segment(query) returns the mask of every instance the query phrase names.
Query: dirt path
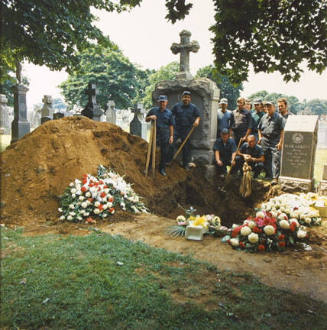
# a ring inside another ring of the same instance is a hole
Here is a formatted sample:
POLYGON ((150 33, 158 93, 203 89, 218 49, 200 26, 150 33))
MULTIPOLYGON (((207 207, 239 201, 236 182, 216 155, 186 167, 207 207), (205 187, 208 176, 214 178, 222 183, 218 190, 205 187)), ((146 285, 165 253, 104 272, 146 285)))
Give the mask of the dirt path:
POLYGON ((111 234, 119 234, 127 238, 135 241, 140 240, 154 247, 163 248, 167 250, 185 255, 190 255, 199 260, 207 261, 217 266, 219 269, 240 272, 248 272, 258 277, 264 283, 281 289, 285 289, 311 296, 309 297, 327 302, 327 220, 323 226, 318 228, 314 228, 312 234, 313 238, 319 236, 320 245, 311 243, 312 251, 286 251, 282 253, 265 253, 255 254, 237 251, 234 250, 227 244, 222 243, 219 239, 206 236, 203 241, 189 241, 184 238, 172 238, 165 232, 170 225, 176 224, 174 220, 153 215, 143 215, 138 217, 132 222, 123 222, 101 226, 102 230, 111 234))

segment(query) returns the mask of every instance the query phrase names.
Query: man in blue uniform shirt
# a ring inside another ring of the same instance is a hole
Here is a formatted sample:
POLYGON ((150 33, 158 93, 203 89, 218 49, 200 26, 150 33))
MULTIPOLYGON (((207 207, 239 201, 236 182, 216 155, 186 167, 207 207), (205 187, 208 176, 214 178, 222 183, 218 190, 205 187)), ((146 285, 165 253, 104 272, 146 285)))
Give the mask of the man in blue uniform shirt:
POLYGON ((160 95, 158 101, 159 103, 159 107, 153 107, 149 112, 146 117, 147 122, 151 120, 156 120, 156 134, 157 144, 160 148, 161 155, 160 157, 159 170, 161 175, 165 176, 167 175, 165 169, 169 154, 169 145, 173 143, 174 129, 174 120, 171 111, 167 108, 168 100, 167 95, 160 95))
POLYGON ((233 121, 233 116, 232 111, 228 110, 227 111, 228 102, 227 98, 222 98, 219 103, 219 104, 221 107, 222 108, 218 110, 217 121, 217 138, 219 138, 221 133, 224 128, 226 128, 229 130, 231 129, 231 125, 233 121))
POLYGON ((261 146, 257 145, 256 141, 256 137, 253 135, 248 135, 247 142, 243 144, 237 153, 236 157, 236 161, 235 170, 233 169, 236 173, 239 169, 242 175, 243 173, 243 165, 245 161, 250 165, 254 174, 254 179, 258 176, 264 168, 264 154, 263 150, 261 146))
POLYGON ((265 102, 265 108, 267 112, 261 119, 258 126, 259 136, 258 144, 262 146, 264 152, 265 160, 264 166, 265 164, 266 177, 274 179, 272 180, 276 183, 279 176, 281 151, 283 143, 284 136, 284 132, 285 120, 280 114, 275 111, 275 105, 271 102, 265 102))
MULTIPOLYGON (((191 103, 191 91, 184 91, 182 94, 182 102, 177 103, 173 106, 172 111, 175 121, 175 141, 179 140, 184 141, 192 126, 197 127, 200 122, 200 114, 199 110, 196 105, 191 103)), ((183 154, 182 158, 183 162, 183 167, 189 170, 191 159, 191 153, 190 138, 186 143, 183 148, 183 154)))
POLYGON ((251 133, 255 136, 257 141, 258 141, 258 125, 261 119, 265 113, 263 107, 263 103, 261 99, 256 99, 254 102, 254 111, 251 112, 252 120, 253 120, 252 131, 251 133))
POLYGON ((232 128, 236 145, 238 145, 240 140, 241 140, 241 142, 247 141, 246 140, 252 129, 252 123, 253 125, 251 114, 248 110, 245 109, 245 99, 241 97, 237 99, 237 104, 238 108, 237 109, 233 111, 233 119, 232 128))
POLYGON ((288 110, 288 106, 287 99, 285 98, 280 98, 276 101, 278 102, 278 106, 279 112, 285 119, 286 120, 288 119, 289 115, 293 115, 293 113, 289 111, 288 110))
POLYGON ((213 149, 215 153, 215 159, 217 167, 217 170, 218 174, 222 175, 222 176, 227 173, 227 166, 231 165, 233 168, 235 164, 236 148, 237 150, 236 145, 234 141, 234 139, 230 138, 230 135, 228 129, 224 128, 221 133, 221 137, 216 140, 214 144, 213 149))

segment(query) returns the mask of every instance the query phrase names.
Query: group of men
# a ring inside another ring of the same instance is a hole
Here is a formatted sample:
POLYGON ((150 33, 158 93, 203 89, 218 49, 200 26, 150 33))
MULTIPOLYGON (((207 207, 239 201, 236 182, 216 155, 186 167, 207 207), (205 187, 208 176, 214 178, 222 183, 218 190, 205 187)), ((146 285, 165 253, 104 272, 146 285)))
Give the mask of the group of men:
MULTIPOLYGON (((166 166, 172 159, 176 149, 176 140, 184 141, 193 125, 196 128, 200 122, 200 112, 196 105, 191 103, 191 91, 184 91, 181 98, 181 102, 176 103, 170 111, 167 107, 168 101, 167 95, 160 95, 158 99, 159 106, 152 108, 146 116, 146 121, 155 121, 157 130, 157 144, 160 148, 160 156, 159 171, 161 175, 166 176, 166 166)), ((182 160, 182 164, 185 169, 189 169, 190 167, 191 158, 190 141, 188 140, 183 147, 182 160)))
POLYGON ((287 118, 291 114, 287 108, 287 100, 283 98, 278 99, 278 112, 276 111, 275 104, 269 101, 264 102, 259 99, 254 101, 254 108, 252 111, 252 103, 244 98, 238 98, 237 103, 237 109, 233 111, 227 110, 228 102, 224 97, 219 103, 221 107, 218 112, 218 126, 217 139, 214 146, 215 156, 219 174, 223 176, 227 171, 227 166, 231 166, 231 174, 242 173, 242 168, 245 161, 251 166, 255 178, 264 170, 266 179, 272 179, 275 183, 278 178, 280 170, 280 161, 284 135, 284 129, 287 118))
MULTIPOLYGON (((237 101, 237 109, 232 111, 227 109, 229 103, 225 97, 220 100, 217 121, 217 138, 213 147, 218 175, 223 176, 227 173, 227 166, 230 166, 230 174, 241 173, 245 161, 251 166, 255 178, 264 170, 266 178, 276 181, 279 175, 281 151, 283 143, 285 122, 290 114, 287 108, 287 101, 284 97, 278 100, 278 112, 276 111, 275 104, 269 101, 254 100, 254 110, 250 101, 240 97, 237 101)), ((159 106, 152 108, 146 116, 146 121, 155 121, 157 129, 157 144, 160 148, 161 152, 159 172, 166 177, 166 166, 172 159, 177 147, 177 140, 184 141, 192 127, 197 127, 200 122, 200 112, 196 105, 191 103, 191 91, 184 91, 181 98, 181 102, 176 103, 170 111, 167 107, 168 101, 167 95, 160 95, 158 99, 159 106)), ((191 155, 190 142, 188 139, 183 148, 182 164, 185 169, 190 169, 191 155)))

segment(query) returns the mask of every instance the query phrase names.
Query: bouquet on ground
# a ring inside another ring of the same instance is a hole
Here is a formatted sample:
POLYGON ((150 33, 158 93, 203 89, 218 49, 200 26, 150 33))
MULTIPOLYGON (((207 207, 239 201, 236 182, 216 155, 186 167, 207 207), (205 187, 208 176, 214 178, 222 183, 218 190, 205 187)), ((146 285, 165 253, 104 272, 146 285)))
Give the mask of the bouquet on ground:
POLYGON ((313 206, 316 202, 318 198, 317 194, 311 193, 297 195, 291 194, 284 194, 270 199, 269 201, 262 204, 261 205, 262 210, 266 211, 271 213, 273 217, 279 217, 280 214, 286 214, 288 219, 295 219, 302 225, 306 226, 321 225, 321 218, 319 215, 319 210, 315 209, 313 206))
POLYGON ((60 208, 58 209, 61 214, 59 220, 66 220, 76 222, 80 222, 85 220, 90 223, 95 223, 94 218, 104 219, 111 215, 113 215, 118 207, 125 211, 136 213, 148 212, 146 208, 139 196, 135 193, 130 184, 125 181, 123 177, 111 170, 99 165, 97 176, 93 176, 89 174, 84 174, 82 180, 76 179, 69 184, 60 200, 60 208))
POLYGON ((202 215, 195 215, 196 210, 192 207, 185 211, 186 215, 179 215, 176 219, 177 225, 171 226, 168 231, 170 235, 175 237, 180 236, 185 236, 187 226, 199 227, 203 227, 203 233, 210 234, 216 236, 222 236, 228 232, 228 228, 224 226, 221 226, 221 219, 217 216, 212 214, 202 215))
POLYGON ((250 217, 245 220, 242 225, 233 225, 231 234, 224 237, 222 241, 230 244, 234 249, 241 249, 253 252, 260 251, 284 251, 288 246, 293 246, 299 242, 301 242, 308 236, 304 226, 301 226, 298 220, 294 218, 289 219, 285 213, 282 213, 275 217, 270 212, 262 211, 257 212, 255 217, 250 217))

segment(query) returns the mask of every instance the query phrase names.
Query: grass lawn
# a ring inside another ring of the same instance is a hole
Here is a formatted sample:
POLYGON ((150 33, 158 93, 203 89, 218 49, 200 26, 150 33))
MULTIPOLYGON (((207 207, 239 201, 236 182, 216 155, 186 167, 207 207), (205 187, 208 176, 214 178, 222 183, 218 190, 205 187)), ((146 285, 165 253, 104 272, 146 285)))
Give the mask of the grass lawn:
MULTIPOLYGON (((2 259, 1 312, 1 328, 58 329, 217 329, 325 329, 327 322, 327 305, 302 296, 271 288, 261 284, 250 275, 222 272, 210 265, 160 249, 156 249, 139 242, 135 243, 118 236, 113 236, 99 232, 93 232, 87 236, 74 236, 48 235, 29 237, 22 235, 22 229, 16 230, 1 228, 2 259)), ((239 256, 246 258, 246 252, 239 256)))
POLYGON ((314 177, 316 181, 320 181, 322 180, 322 176, 323 170, 324 165, 327 165, 327 149, 317 149, 316 153, 315 164, 314 173, 314 177))

